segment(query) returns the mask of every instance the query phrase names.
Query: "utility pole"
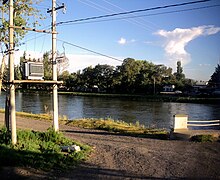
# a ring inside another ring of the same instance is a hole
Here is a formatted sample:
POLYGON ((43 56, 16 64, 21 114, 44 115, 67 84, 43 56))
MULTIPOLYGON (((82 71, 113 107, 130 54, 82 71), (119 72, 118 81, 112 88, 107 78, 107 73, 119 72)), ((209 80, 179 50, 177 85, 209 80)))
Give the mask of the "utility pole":
POLYGON ((15 102, 15 86, 13 82, 14 80, 14 31, 13 24, 14 26, 13 17, 14 10, 13 5, 13 0, 10 0, 9 3, 9 70, 10 74, 9 81, 10 86, 9 91, 9 97, 10 101, 9 115, 11 126, 11 132, 12 140, 12 144, 16 144, 17 142, 16 124, 16 119, 15 102))
MULTIPOLYGON (((56 0, 52 0, 52 58, 53 76, 53 81, 57 81, 57 69, 56 54, 57 56, 56 49, 56 35, 57 37, 56 28, 56 0)), ((57 84, 54 84, 53 87, 53 127, 55 131, 59 131, 58 114, 58 95, 57 88, 58 90, 57 84)))
MULTIPOLYGON (((56 0, 52 0, 52 9, 47 11, 47 13, 52 13, 52 59, 53 75, 53 79, 54 83, 55 81, 57 82, 57 62, 56 58, 57 54, 56 49, 56 38, 57 34, 56 29, 56 11, 60 9, 66 10, 64 9, 66 9, 64 4, 58 7, 56 7, 56 0)), ((57 83, 55 84, 53 86, 53 127, 55 131, 59 131, 58 114, 58 94, 57 90, 58 88, 57 83)))

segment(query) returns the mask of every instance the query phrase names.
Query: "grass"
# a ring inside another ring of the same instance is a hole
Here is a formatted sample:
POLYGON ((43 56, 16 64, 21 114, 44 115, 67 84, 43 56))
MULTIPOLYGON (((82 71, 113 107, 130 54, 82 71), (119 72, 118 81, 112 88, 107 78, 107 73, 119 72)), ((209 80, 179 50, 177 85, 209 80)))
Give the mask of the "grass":
MULTIPOLYGON (((25 117, 33 119, 42 120, 52 120, 52 115, 48 114, 35 114, 24 112, 16 112, 16 116, 17 115, 21 117, 25 117)), ((0 113, 5 113, 5 110, 1 109, 0 108, 0 113)))
POLYGON ((95 129, 104 130, 110 132, 118 133, 120 134, 133 136, 142 137, 152 138, 163 139, 168 139, 169 135, 169 134, 166 130, 162 129, 158 129, 146 128, 142 125, 139 124, 139 122, 136 122, 136 124, 128 123, 121 121, 117 121, 110 119, 81 119, 77 120, 69 121, 65 124, 72 126, 84 128, 95 129))
POLYGON ((208 134, 204 135, 196 135, 191 137, 190 140, 194 142, 213 142, 217 141, 217 137, 216 139, 213 135, 208 135, 210 134, 206 135, 208 134))
POLYGON ((89 153, 91 150, 90 146, 83 145, 65 137, 62 133, 56 133, 51 127, 45 132, 41 132, 26 130, 17 130, 17 137, 18 137, 16 146, 11 144, 11 140, 10 133, 4 127, 0 131, 0 167, 5 166, 14 166, 29 167, 37 169, 48 170, 55 169, 64 170, 76 165, 87 158, 89 153), (61 146, 69 146, 74 144, 81 146, 81 151, 77 152, 62 152, 61 146))
MULTIPOLYGON (((166 130, 162 129, 145 128, 144 126, 139 124, 139 122, 134 123, 136 124, 128 123, 122 121, 110 119, 95 119, 89 118, 85 119, 67 120, 69 119, 65 116, 61 116, 63 117, 59 117, 59 123, 61 124, 65 124, 71 126, 84 128, 95 129, 104 130, 109 132, 113 132, 125 135, 132 136, 149 138, 162 139, 169 139, 169 134, 166 130)), ((30 118, 34 119, 47 120, 52 120, 52 116, 49 114, 33 114, 22 112, 16 112, 16 115, 30 118)), ((0 113, 5 111, 0 109, 0 113)))

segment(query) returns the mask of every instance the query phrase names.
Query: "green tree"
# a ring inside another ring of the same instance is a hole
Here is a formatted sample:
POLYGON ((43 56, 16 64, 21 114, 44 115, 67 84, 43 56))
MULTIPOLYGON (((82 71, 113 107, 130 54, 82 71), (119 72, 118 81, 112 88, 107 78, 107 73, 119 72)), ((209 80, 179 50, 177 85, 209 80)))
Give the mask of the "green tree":
POLYGON ((185 75, 183 73, 183 69, 181 65, 181 61, 177 61, 177 71, 178 72, 174 73, 175 78, 176 76, 177 81, 181 81, 185 79, 185 75))
POLYGON ((215 69, 215 72, 212 74, 210 79, 208 83, 209 85, 210 86, 216 88, 220 88, 220 65, 219 63, 215 69))
POLYGON ((140 72, 141 71, 143 62, 141 61, 135 61, 137 60, 130 58, 128 58, 124 60, 122 64, 118 69, 119 73, 118 72, 118 77, 121 82, 120 87, 120 91, 123 91, 127 93, 134 93, 135 91, 136 81, 140 72))
POLYGON ((63 71, 61 74, 61 75, 58 76, 58 80, 64 81, 63 82, 63 86, 67 87, 65 86, 67 86, 67 82, 69 79, 70 74, 69 71, 65 70, 67 71, 63 71))
POLYGON ((177 71, 178 72, 174 73, 174 77, 176 78, 175 85, 176 89, 181 90, 185 89, 184 88, 185 75, 183 73, 183 69, 181 65, 181 61, 177 61, 177 71))
MULTIPOLYGON (((17 26, 28 26, 32 24, 35 26, 38 24, 38 19, 43 19, 43 17, 38 9, 33 6, 37 4, 38 4, 43 0, 17 0, 12 2, 14 2, 14 9, 13 13, 14 19, 14 25, 17 26), (31 21, 30 22, 30 17, 34 17, 31 19, 36 19, 31 21)), ((4 4, 2 4, 1 9, 1 13, 2 15, 1 20, 0 33, 0 45, 2 53, 2 57, 1 69, 4 70, 5 58, 7 53, 9 49, 9 34, 8 27, 9 29, 8 3, 4 4)), ((20 29, 14 29, 14 48, 20 45, 20 41, 24 36, 28 32, 20 29)), ((3 76, 1 75, 0 76, 0 89, 3 76)), ((5 72, 1 73, 1 74, 5 74, 3 73, 5 72)), ((16 76, 16 71, 15 74, 16 76)))
POLYGON ((82 83, 84 86, 84 88, 91 88, 95 85, 96 85, 94 81, 93 74, 94 74, 94 70, 92 66, 90 66, 84 69, 83 70, 81 75, 81 79, 82 83))
POLYGON ((112 80, 114 71, 114 67, 109 65, 98 65, 100 64, 96 65, 94 69, 93 70, 93 75, 94 85, 97 85, 100 90, 109 91, 111 89, 112 85, 112 80))
POLYGON ((22 75, 20 70, 20 66, 18 65, 16 65, 14 69, 15 69, 15 79, 18 80, 22 80, 22 75))
MULTIPOLYGON (((17 26, 31 26, 29 25, 35 26, 39 24, 38 21, 39 19, 43 19, 43 17, 38 9, 33 6, 37 4, 38 4, 43 0, 18 0, 14 1, 14 9, 13 13, 14 19, 14 25, 17 26), (30 21, 30 17, 32 17, 32 21, 30 21)), ((3 47, 4 45, 4 50, 6 51, 8 50, 9 34, 8 30, 9 26, 8 7, 8 3, 4 4, 6 5, 2 5, 1 9, 2 15, 2 26, 0 26, 0 35, 1 33, 0 40, 0 41, 3 47)), ((24 36, 28 32, 20 29, 14 29, 14 46, 19 46, 20 39, 21 40, 24 36)))
POLYGON ((52 80, 52 65, 50 57, 50 53, 48 52, 47 52, 43 54, 43 58, 44 72, 44 79, 48 80, 52 80))

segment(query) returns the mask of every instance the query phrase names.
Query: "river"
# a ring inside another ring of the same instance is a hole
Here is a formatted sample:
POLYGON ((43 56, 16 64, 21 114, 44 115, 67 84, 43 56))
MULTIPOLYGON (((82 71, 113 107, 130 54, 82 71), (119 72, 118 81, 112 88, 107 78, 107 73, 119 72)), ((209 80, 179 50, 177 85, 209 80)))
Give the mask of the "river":
MULTIPOLYGON (((173 124, 173 114, 188 114, 190 120, 211 120, 220 119, 220 104, 203 104, 185 103, 163 102, 149 102, 145 100, 135 100, 131 98, 119 98, 97 97, 78 96, 66 95, 59 95, 59 115, 64 115, 68 117, 68 119, 87 118, 111 118, 117 120, 122 120, 126 122, 130 122, 134 123, 138 120, 140 124, 142 124, 148 127, 164 128, 169 129, 173 124)), ((52 94, 32 93, 26 93, 16 92, 16 111, 20 111, 32 113, 36 114, 49 112, 52 111, 52 94)), ((0 97, 0 108, 4 108, 5 96, 4 91, 0 97)))

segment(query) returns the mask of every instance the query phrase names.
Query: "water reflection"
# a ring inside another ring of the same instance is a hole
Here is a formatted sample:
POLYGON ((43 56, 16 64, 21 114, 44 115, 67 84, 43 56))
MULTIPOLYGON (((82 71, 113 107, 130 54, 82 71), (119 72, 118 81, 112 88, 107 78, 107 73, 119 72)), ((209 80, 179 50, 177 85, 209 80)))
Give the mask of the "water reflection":
MULTIPOLYGON (((59 115, 66 115, 69 119, 84 118, 108 118, 108 117, 134 123, 138 121, 148 127, 169 128, 173 125, 173 114, 189 114, 189 119, 198 120, 220 119, 220 106, 216 104, 202 104, 182 103, 160 102, 148 102, 144 100, 137 100, 121 98, 93 97, 74 96, 68 95, 59 95, 59 115)), ((45 107, 48 107, 47 112, 52 111, 52 94, 24 93, 17 92, 16 95, 16 111, 21 111, 33 113, 45 113, 45 107)), ((5 97, 4 92, 0 97, 0 108, 4 108, 5 97)))

